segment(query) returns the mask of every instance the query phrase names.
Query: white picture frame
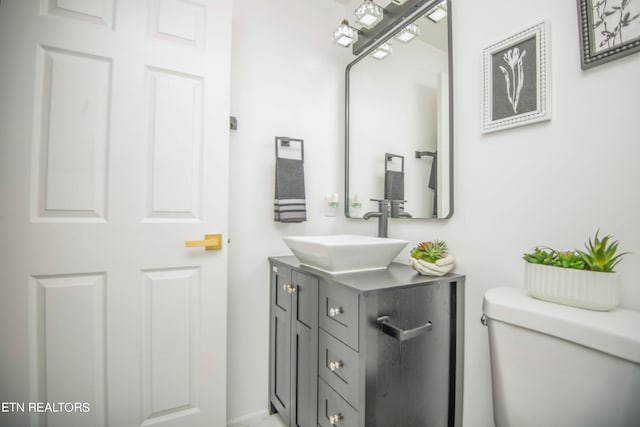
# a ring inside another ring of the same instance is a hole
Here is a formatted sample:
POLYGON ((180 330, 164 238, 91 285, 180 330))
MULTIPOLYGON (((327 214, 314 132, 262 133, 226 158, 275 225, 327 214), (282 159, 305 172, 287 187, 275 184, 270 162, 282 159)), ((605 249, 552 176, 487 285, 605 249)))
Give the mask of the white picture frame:
POLYGON ((483 58, 482 134, 550 120, 552 116, 551 100, 550 49, 550 21, 544 20, 484 49, 483 58))

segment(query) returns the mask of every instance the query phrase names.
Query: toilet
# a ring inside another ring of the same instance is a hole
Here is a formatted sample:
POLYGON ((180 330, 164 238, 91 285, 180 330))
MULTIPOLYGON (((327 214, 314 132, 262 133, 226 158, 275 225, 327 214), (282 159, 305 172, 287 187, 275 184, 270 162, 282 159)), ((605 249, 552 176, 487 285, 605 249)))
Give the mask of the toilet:
POLYGON ((592 311, 538 300, 527 295, 523 288, 501 287, 485 292, 483 307, 483 322, 488 326, 493 396, 494 419, 497 427, 640 427, 640 312, 620 308, 607 312, 592 311))

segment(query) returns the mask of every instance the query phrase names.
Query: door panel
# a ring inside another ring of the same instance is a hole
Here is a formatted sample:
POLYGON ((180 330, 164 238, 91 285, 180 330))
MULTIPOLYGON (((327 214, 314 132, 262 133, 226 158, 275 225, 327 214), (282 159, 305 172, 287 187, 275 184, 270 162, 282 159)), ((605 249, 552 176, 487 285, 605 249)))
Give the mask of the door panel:
POLYGON ((278 307, 273 307, 273 313, 272 342, 274 343, 274 347, 272 363, 272 371, 271 388, 272 404, 285 420, 289 420, 289 408, 291 392, 290 378, 291 372, 291 338, 289 313, 285 312, 278 307))
POLYGON ((205 21, 202 19, 205 14, 203 5, 179 0, 165 0, 165 1, 153 0, 153 26, 152 33, 154 37, 177 43, 181 43, 195 47, 202 48, 204 44, 204 37, 205 21))
POLYGON ((296 291, 294 295, 295 305, 295 315, 294 320, 302 323, 310 328, 317 323, 317 285, 319 279, 294 271, 292 273, 292 281, 296 286, 296 291))
POLYGON ((81 20, 95 24, 112 27, 113 23, 114 7, 114 0, 43 0, 41 3, 41 14, 54 14, 74 19, 81 20))
MULTIPOLYGON (((66 275, 32 277, 30 281, 30 310, 31 314, 30 331, 35 364, 33 372, 37 375, 37 383, 34 392, 39 402, 87 402, 94 413, 94 426, 105 426, 105 359, 104 355, 105 341, 105 314, 104 310, 105 296, 105 276, 100 274, 66 275), (70 312, 70 303, 76 308, 70 312)), ((83 420, 66 414, 59 415, 46 415, 47 426, 83 426, 83 420)))
POLYGON ((274 304, 287 313, 287 316, 291 316, 290 312, 292 301, 291 293, 288 291, 288 287, 292 284, 291 278, 292 273, 290 269, 281 266, 277 266, 277 270, 273 276, 272 279, 274 286, 273 293, 274 291, 274 304))
POLYGON ((149 136, 150 155, 147 179, 150 185, 146 196, 148 208, 147 219, 151 218, 202 219, 202 174, 201 170, 203 117, 202 112, 203 90, 203 79, 198 76, 190 76, 163 69, 148 68, 148 74, 150 98, 148 102, 150 111, 149 121, 151 130, 149 136))
POLYGON ((156 0, 136 2, 105 0, 3 0, 0 9, 0 56, 13 59, 3 64, 0 82, 0 200, 2 295, 0 302, 0 335, 3 345, 0 362, 0 402, 79 402, 88 404, 89 411, 0 413, 0 426, 129 426, 138 425, 177 426, 226 425, 226 250, 185 249, 184 240, 201 239, 208 233, 227 233, 228 126, 231 0, 156 0))
POLYGON ((112 61, 108 58, 98 57, 79 52, 40 46, 38 50, 38 83, 42 86, 34 108, 41 112, 34 154, 37 160, 32 170, 35 187, 33 196, 36 200, 34 216, 39 220, 93 218, 104 220, 106 212, 107 150, 111 88, 112 61))
POLYGON ((315 427, 317 422, 317 396, 318 326, 318 279, 296 271, 292 271, 292 281, 295 286, 294 301, 292 313, 291 336, 291 352, 292 356, 291 367, 291 393, 292 397, 291 408, 291 424, 297 427, 315 427))
POLYGON ((295 372, 293 373, 295 380, 295 394, 292 404, 293 422, 296 427, 314 427, 317 422, 316 402, 317 398, 317 388, 316 347, 313 338, 312 330, 308 328, 300 322, 295 322, 295 333, 294 340, 295 344, 293 348, 295 360, 294 364, 295 372))
POLYGON ((196 397, 198 372, 197 357, 198 320, 199 318, 197 297, 201 287, 200 272, 198 268, 159 270, 145 272, 145 299, 144 330, 143 381, 143 410, 146 420, 169 412, 177 413, 197 407, 196 397))

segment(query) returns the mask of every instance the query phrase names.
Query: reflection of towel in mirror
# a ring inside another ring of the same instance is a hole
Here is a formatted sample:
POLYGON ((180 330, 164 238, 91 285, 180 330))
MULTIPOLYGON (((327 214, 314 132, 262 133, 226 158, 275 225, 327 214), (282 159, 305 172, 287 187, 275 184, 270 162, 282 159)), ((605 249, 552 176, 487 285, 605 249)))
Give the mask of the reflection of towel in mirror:
POLYGON ((385 173, 385 177, 384 198, 390 200, 404 200, 404 172, 398 171, 387 170, 385 173))
POLYGON ((430 174, 428 183, 428 187, 431 189, 436 190, 437 186, 437 152, 433 152, 433 159, 432 161, 430 174))
POLYGON ((304 176, 303 160, 291 159, 276 157, 275 186, 274 215, 274 221, 285 222, 301 222, 306 221, 306 208, 304 176))

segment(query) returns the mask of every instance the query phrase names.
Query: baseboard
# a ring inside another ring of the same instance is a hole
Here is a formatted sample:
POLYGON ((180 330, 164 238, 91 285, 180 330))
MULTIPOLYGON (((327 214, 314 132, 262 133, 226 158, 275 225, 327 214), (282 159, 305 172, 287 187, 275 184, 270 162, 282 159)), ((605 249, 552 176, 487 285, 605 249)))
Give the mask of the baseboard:
POLYGON ((235 424, 244 423, 253 419, 258 418, 265 417, 269 415, 268 411, 265 409, 246 415, 228 421, 227 426, 231 427, 235 424))

